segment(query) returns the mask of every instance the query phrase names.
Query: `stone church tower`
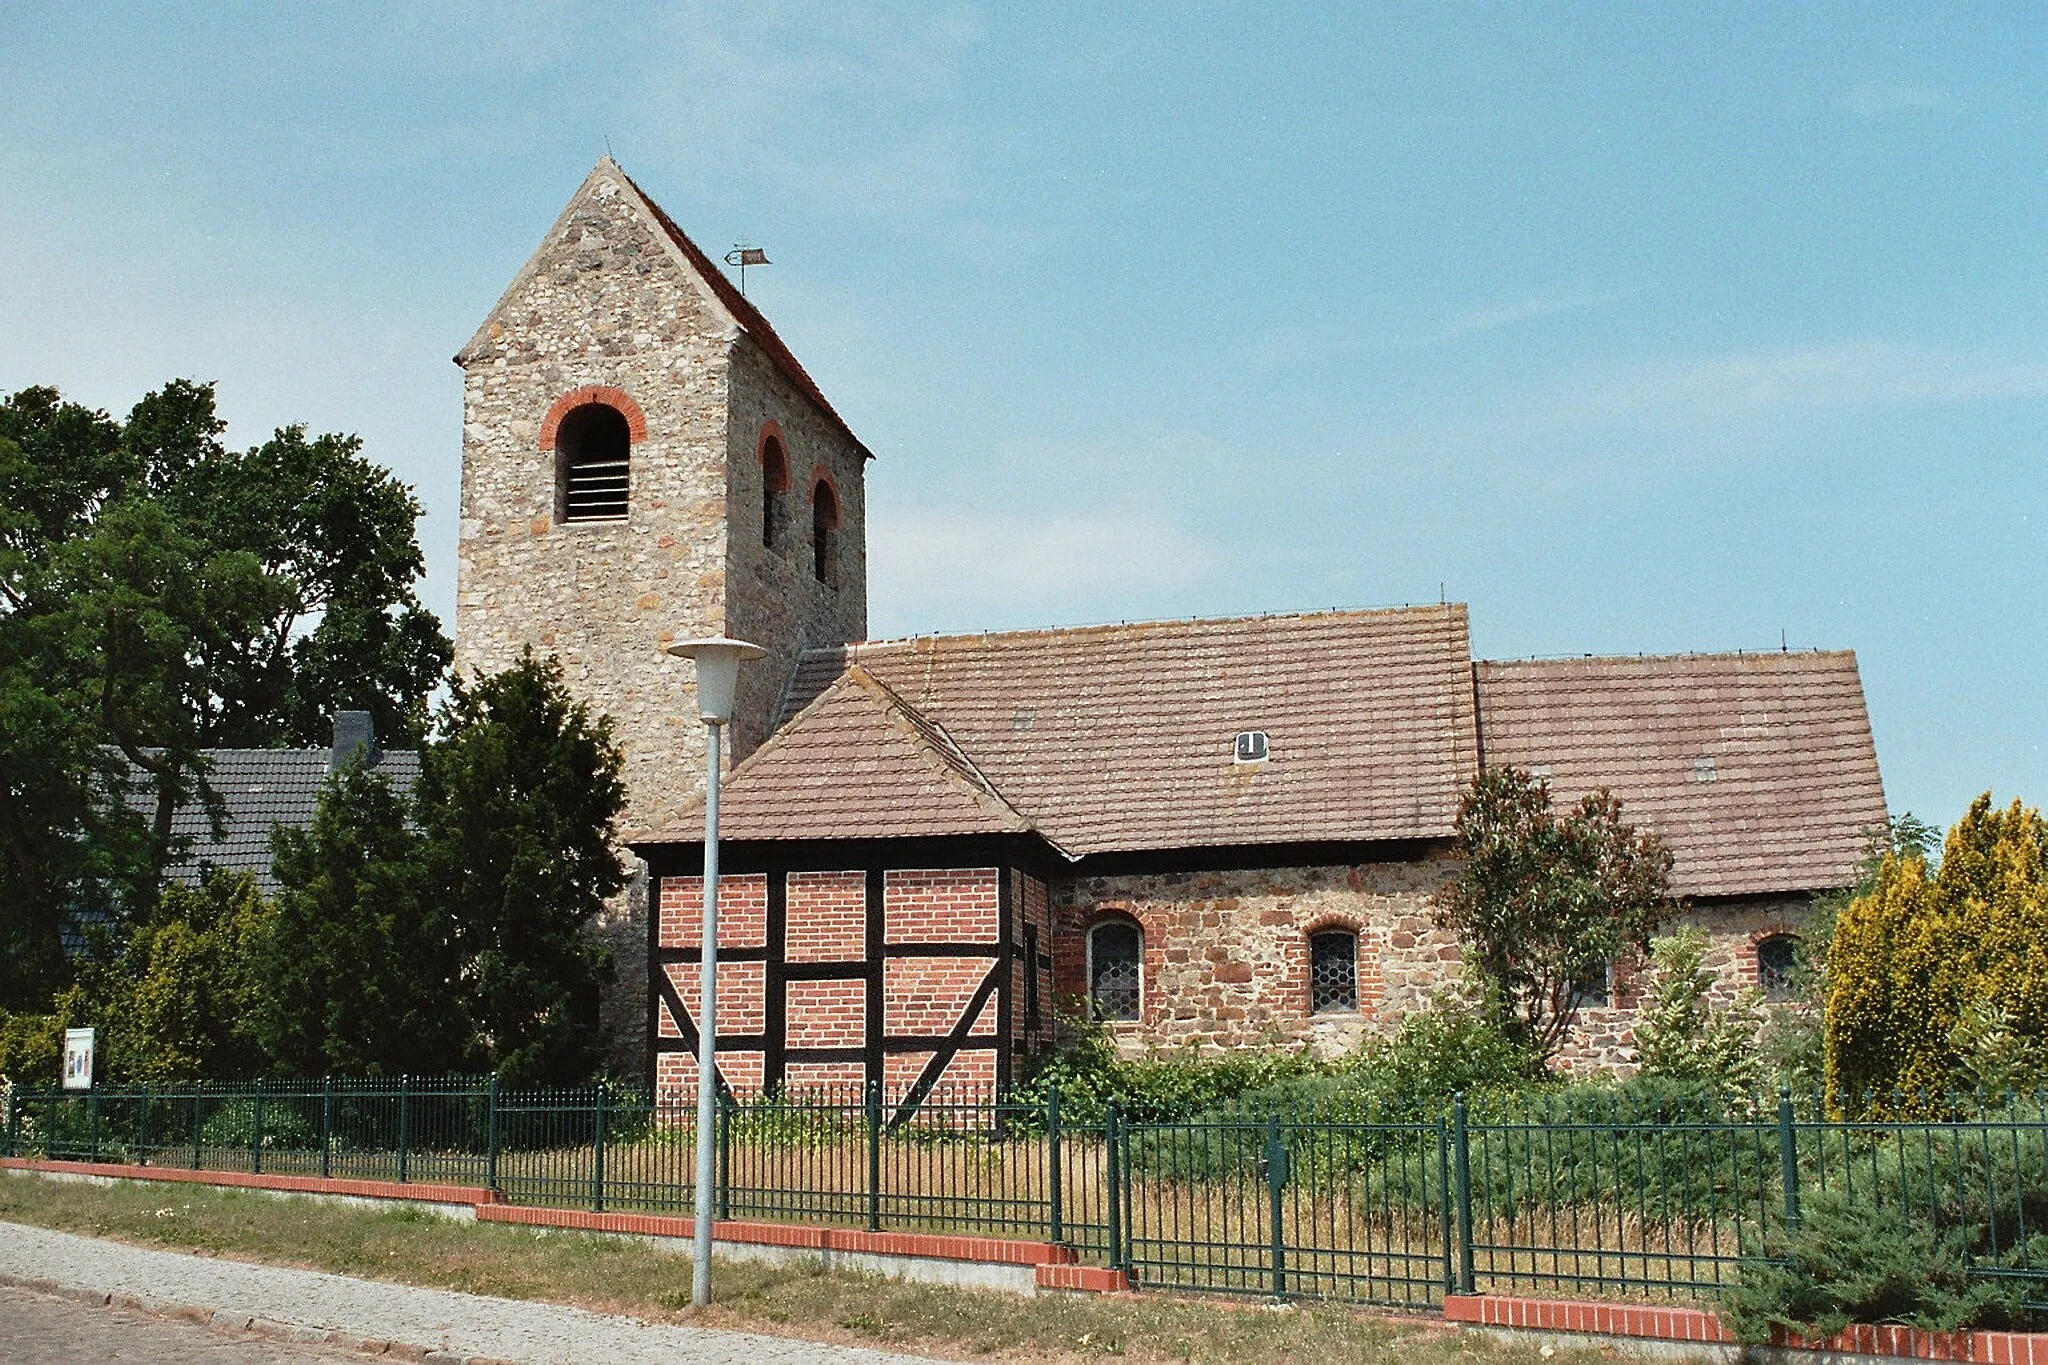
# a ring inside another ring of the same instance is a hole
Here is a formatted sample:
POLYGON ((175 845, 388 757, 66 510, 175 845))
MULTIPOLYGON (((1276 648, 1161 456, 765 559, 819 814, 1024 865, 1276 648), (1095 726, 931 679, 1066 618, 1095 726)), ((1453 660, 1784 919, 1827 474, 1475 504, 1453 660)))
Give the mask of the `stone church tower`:
MULTIPOLYGON (((726 754, 736 763, 766 738, 802 648, 863 638, 866 628, 864 461, 871 457, 770 326, 698 247, 607 157, 600 160, 456 361, 466 373, 456 632, 457 669, 500 671, 528 649, 557 656, 576 695, 612 718, 627 761, 623 833, 667 828, 701 791, 703 743, 687 663, 661 653, 670 640, 726 633, 765 646, 768 656, 744 670, 726 754)), ((622 1056, 639 1057, 644 1026, 644 894, 637 885, 606 934, 618 955, 619 996, 606 1011, 622 1056)))

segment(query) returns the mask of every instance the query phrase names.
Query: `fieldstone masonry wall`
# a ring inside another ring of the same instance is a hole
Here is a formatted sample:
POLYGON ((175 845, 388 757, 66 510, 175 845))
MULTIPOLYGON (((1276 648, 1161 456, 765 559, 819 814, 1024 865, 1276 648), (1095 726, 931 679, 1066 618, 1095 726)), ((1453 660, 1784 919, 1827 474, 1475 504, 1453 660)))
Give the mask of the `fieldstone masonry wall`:
MULTIPOLYGON (((464 445, 456 626, 457 669, 493 672, 514 664, 526 649, 559 658, 572 691, 612 718, 626 761, 622 832, 669 827, 700 793, 704 750, 688 665, 660 652, 673 639, 729 632, 765 645, 770 655, 745 675, 726 759, 735 763, 765 738, 800 645, 859 638, 865 628, 863 455, 850 438, 764 358, 608 159, 591 173, 458 360, 465 372, 464 445), (557 504, 557 458, 541 428, 552 408, 586 388, 614 391, 610 403, 645 421, 631 448, 629 511, 622 521, 563 522, 557 504), (829 469, 841 500, 841 564, 835 587, 819 586, 808 573, 808 501, 782 554, 761 547, 757 432, 771 418, 787 433, 792 470, 829 469)), ((646 893, 643 877, 621 897, 600 930, 619 963, 605 1015, 621 1059, 638 1059, 644 1041, 646 893)))
MULTIPOLYGON (((1323 1057, 1354 1049, 1368 1034, 1388 1032, 1459 979, 1462 955, 1454 936, 1435 926, 1432 897, 1457 868, 1449 857, 1421 862, 1084 878, 1053 888, 1055 987, 1062 996, 1085 995, 1086 933, 1106 917, 1129 917, 1144 930, 1142 1019, 1109 1025, 1121 1048, 1134 1056, 1152 1048, 1209 1051, 1256 1045, 1305 1045, 1323 1057), (1337 925, 1358 933, 1358 1011, 1311 1014, 1308 987, 1308 936, 1337 925)), ((1709 935, 1708 967, 1716 976, 1713 998, 1724 1004, 1757 982, 1756 944, 1770 935, 1799 931, 1810 902, 1804 896, 1711 903, 1687 909, 1683 918, 1709 935)), ((1609 1005, 1584 1007, 1556 1063, 1567 1071, 1627 1070, 1633 1063, 1633 1027, 1639 981, 1624 966, 1609 1005)))

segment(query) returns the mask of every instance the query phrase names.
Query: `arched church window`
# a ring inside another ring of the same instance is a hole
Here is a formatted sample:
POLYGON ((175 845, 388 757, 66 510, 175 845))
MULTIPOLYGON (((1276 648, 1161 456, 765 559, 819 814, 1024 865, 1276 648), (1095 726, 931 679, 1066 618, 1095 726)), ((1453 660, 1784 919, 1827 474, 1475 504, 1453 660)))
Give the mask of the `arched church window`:
POLYGON ((1357 974, 1357 936, 1344 928, 1316 932, 1310 938, 1310 1007, 1312 1013, 1355 1012, 1358 1007, 1357 974))
POLYGON ((786 506, 789 483, 788 462, 780 440, 772 433, 764 439, 761 451, 762 475, 762 502, 761 533, 763 546, 772 549, 782 544, 786 537, 786 506))
POLYGON ((609 404, 593 402, 576 407, 563 417, 556 435, 559 475, 559 515, 564 522, 623 519, 627 514, 630 476, 630 431, 626 416, 609 404))
POLYGON ((829 482, 820 478, 813 490, 812 536, 814 578, 822 584, 837 585, 836 553, 839 510, 836 496, 829 482))
POLYGON ((1137 1021, 1141 1015, 1142 979, 1142 933, 1137 925, 1127 920, 1113 919, 1094 926, 1088 937, 1088 997, 1094 1017, 1101 1020, 1118 1021, 1137 1021))
POLYGON ((1776 934, 1763 939, 1755 945, 1758 983, 1767 1001, 1783 1002, 1791 999, 1793 994, 1793 974, 1795 969, 1798 939, 1791 934, 1776 934))

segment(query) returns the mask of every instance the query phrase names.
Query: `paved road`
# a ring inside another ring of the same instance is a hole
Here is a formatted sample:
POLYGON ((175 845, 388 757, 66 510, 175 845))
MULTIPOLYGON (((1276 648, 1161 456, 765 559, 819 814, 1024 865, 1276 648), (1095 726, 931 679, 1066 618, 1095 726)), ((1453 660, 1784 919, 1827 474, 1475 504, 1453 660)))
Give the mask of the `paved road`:
POLYGON ((231 1336, 194 1323, 161 1319, 114 1308, 97 1308, 35 1292, 0 1286, 0 1361, 10 1365, 74 1365, 94 1361, 148 1363, 152 1365, 330 1365, 362 1358, 358 1353, 231 1336))
MULTIPOLYGON (((532 1365, 856 1365, 933 1365, 919 1358, 735 1332, 656 1324, 565 1307, 360 1280, 310 1271, 242 1263, 139 1247, 0 1221, 0 1274, 166 1304, 210 1308, 234 1323, 257 1319, 301 1328, 413 1345, 459 1360, 473 1356, 532 1365)), ((292 1343, 277 1343, 271 1355, 154 1355, 135 1345, 127 1360, 308 1362, 333 1359, 292 1343)), ((44 1298, 53 1331, 102 1314, 102 1321, 78 1331, 109 1330, 113 1311, 44 1298)), ((93 1360, 103 1353, 88 1341, 53 1355, 11 1357, 5 1318, 0 1318, 0 1360, 93 1360)), ((244 1345, 233 1337, 209 1333, 222 1348, 244 1345)))

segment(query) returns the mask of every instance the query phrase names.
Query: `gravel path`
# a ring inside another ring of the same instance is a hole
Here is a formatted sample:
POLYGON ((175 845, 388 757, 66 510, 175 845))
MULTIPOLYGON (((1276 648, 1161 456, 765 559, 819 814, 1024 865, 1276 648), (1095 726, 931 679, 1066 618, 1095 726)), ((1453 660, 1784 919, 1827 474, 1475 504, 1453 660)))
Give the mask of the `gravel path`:
POLYGON ((212 1310, 214 1326, 240 1329, 251 1322, 274 1337, 312 1341, 325 1337, 351 1345, 385 1342, 426 1349, 432 1362, 491 1361, 535 1365, 680 1365, 931 1365, 920 1358, 750 1334, 636 1321, 567 1307, 361 1280, 317 1272, 243 1263, 151 1249, 0 1221, 0 1276, 15 1282, 45 1282, 64 1290, 137 1299, 156 1312, 212 1310))

